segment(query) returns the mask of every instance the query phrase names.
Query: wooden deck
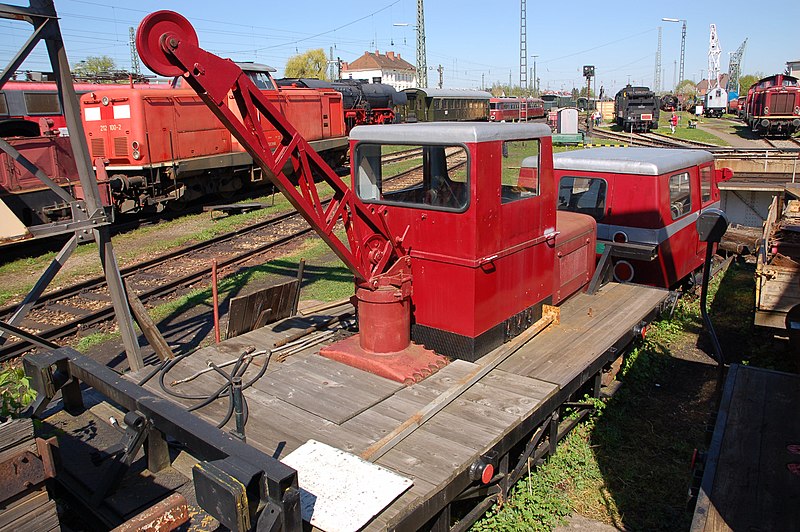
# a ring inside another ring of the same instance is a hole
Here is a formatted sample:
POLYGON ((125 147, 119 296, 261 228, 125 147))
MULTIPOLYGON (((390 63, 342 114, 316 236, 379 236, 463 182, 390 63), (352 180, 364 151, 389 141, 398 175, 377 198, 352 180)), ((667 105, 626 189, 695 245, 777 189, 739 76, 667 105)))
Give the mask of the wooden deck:
MULTIPOLYGON (((375 462, 413 480, 414 485, 368 524, 366 529, 419 528, 469 485, 468 469, 476 459, 491 449, 505 453, 552 414, 564 400, 620 354, 619 350, 632 339, 634 327, 654 314, 668 292, 642 286, 611 284, 594 296, 579 294, 561 307, 561 323, 545 330, 375 462)), ((246 431, 247 443, 270 455, 284 457, 311 438, 356 455, 362 452, 456 384, 459 379, 479 367, 481 362, 455 361, 422 382, 408 387, 318 356, 319 346, 291 356, 281 363, 272 361, 265 376, 244 392, 250 409, 246 431)), ((270 348, 274 342, 308 326, 307 322, 297 319, 262 328, 197 352, 179 363, 164 380, 168 384, 207 367, 208 360, 218 364, 236 357, 247 347, 270 348)), ((184 394, 205 394, 217 389, 224 380, 212 372, 174 388, 184 394)), ((228 405, 220 401, 201 410, 199 416, 215 424, 223 417, 228 405)), ((146 385, 156 393, 163 394, 155 378, 146 385)), ((260 368, 252 367, 245 376, 245 381, 260 368)))
POLYGON ((800 530, 800 376, 733 364, 729 371, 710 449, 707 457, 705 469, 691 530, 694 532, 800 530))

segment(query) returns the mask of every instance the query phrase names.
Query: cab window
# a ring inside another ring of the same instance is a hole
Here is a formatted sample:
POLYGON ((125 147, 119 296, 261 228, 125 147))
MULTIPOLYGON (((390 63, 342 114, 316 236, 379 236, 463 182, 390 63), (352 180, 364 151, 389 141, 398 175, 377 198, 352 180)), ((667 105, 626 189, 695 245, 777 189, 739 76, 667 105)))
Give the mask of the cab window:
POLYGON ((712 199, 712 177, 713 171, 711 166, 705 166, 700 168, 701 201, 704 204, 712 199))
POLYGON ((673 220, 677 219, 691 212, 691 204, 690 181, 688 172, 685 172, 671 176, 669 181, 670 207, 671 216, 673 220))
POLYGON ((535 139, 517 141, 508 141, 503 143, 502 154, 501 200, 503 204, 538 196, 539 188, 538 160, 540 151, 539 140, 535 139), (522 165, 523 159, 527 159, 526 163, 522 165))
POLYGON ((247 72, 247 75, 256 86, 259 90, 275 90, 275 88, 270 77, 266 73, 262 72, 247 72))
POLYGON ((381 203, 455 211, 464 211, 469 203, 468 152, 462 145, 383 145, 364 143, 357 146, 355 155, 356 173, 356 190, 359 197, 366 202, 381 203))
POLYGON ((585 214, 593 217, 596 221, 600 221, 605 213, 607 185, 605 180, 597 178, 573 177, 566 176, 561 178, 559 185, 558 202, 558 210, 563 210, 585 214))

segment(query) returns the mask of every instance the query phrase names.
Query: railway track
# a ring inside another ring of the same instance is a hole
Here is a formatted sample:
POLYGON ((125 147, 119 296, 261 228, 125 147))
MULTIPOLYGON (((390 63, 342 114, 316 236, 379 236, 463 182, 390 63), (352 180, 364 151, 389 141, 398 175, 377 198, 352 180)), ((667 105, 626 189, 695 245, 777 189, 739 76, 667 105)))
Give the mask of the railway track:
MULTIPOLYGON (((217 258, 219 269, 238 265, 309 233, 311 229, 299 213, 294 212, 274 217, 245 228, 121 269, 121 274, 128 289, 134 293, 144 302, 166 296, 180 288, 192 285, 208 277, 211 258, 217 258)), ((76 333, 82 328, 97 325, 114 317, 114 311, 104 277, 97 277, 64 289, 44 294, 21 323, 21 328, 51 341, 56 341, 76 333)), ((26 341, 8 339, 0 349, 0 361, 5 361, 20 355, 34 347, 26 341)), ((15 305, 0 309, 4 321, 16 309, 15 305)))
POLYGON ((767 137, 763 137, 762 140, 767 144, 773 148, 783 151, 800 151, 800 139, 794 137, 790 137, 783 139, 773 138, 767 137))

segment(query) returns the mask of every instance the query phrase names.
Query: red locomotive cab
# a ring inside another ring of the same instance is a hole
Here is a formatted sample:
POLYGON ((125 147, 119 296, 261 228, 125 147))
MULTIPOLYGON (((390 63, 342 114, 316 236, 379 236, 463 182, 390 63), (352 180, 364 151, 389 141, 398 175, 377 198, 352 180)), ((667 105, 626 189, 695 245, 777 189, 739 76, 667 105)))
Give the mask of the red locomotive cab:
POLYGON ((732 172, 728 169, 715 170, 713 156, 708 152, 697 150, 668 150, 648 148, 600 148, 556 154, 554 158, 555 173, 559 183, 559 209, 587 214, 597 219, 599 248, 611 247, 615 280, 665 287, 673 287, 702 265, 706 247, 698 238, 695 222, 702 209, 720 206, 719 182, 731 178, 732 172))
POLYGON ((557 220, 549 131, 545 125, 459 124, 413 124, 355 127, 350 134, 354 191, 365 202, 372 205, 387 223, 392 234, 403 235, 403 245, 410 250, 413 285, 411 300, 413 309, 412 338, 439 353, 475 360, 541 317, 542 305, 561 300, 588 283, 593 272, 594 222, 586 216, 574 215, 561 249, 562 229, 557 220), (458 291, 446 290, 446 286, 460 286, 458 291), (565 282, 553 282, 554 277, 565 282))

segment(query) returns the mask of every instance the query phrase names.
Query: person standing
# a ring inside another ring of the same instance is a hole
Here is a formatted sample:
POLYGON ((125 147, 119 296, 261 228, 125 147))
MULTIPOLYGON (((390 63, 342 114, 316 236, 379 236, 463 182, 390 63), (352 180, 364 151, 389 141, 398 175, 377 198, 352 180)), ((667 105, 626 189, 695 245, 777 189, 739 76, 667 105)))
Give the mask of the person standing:
POLYGON ((670 116, 669 122, 671 129, 671 133, 674 134, 678 123, 678 118, 677 114, 673 112, 671 118, 670 116))

